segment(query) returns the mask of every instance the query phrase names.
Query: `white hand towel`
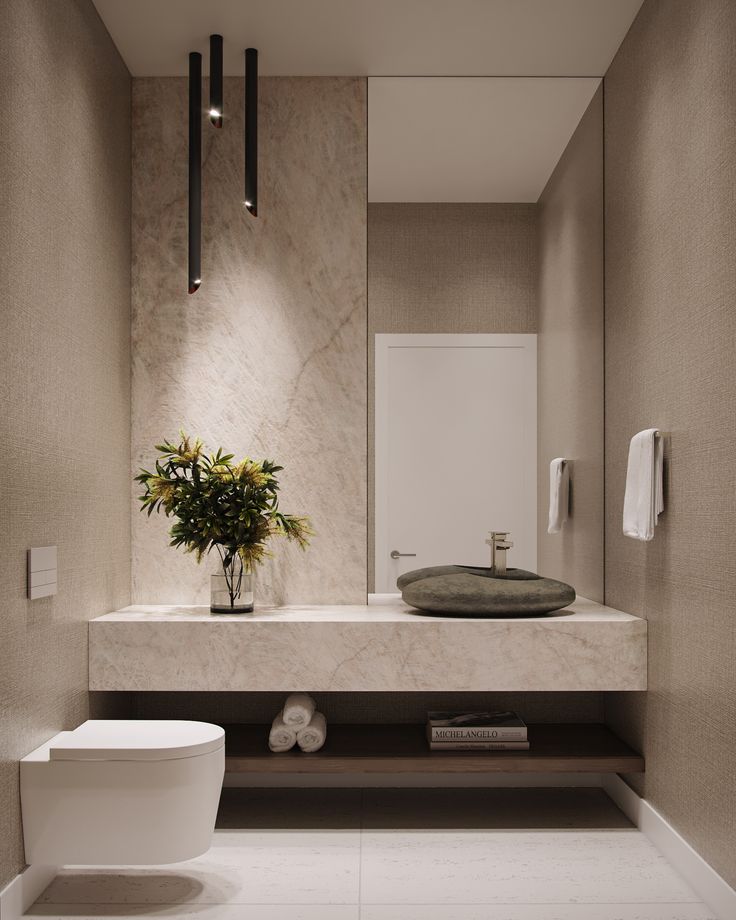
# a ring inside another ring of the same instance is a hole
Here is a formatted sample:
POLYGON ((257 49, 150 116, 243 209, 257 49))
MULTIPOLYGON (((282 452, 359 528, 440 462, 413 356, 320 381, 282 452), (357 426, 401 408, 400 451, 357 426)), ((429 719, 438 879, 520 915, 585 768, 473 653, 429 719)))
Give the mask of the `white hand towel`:
POLYGON ((307 693, 293 693, 287 697, 283 709, 283 718, 286 725, 298 728, 308 725, 316 707, 314 700, 307 693))
POLYGON ((277 753, 288 751, 296 744, 297 738, 297 733, 295 729, 284 724, 283 717, 283 710, 274 719, 270 730, 268 742, 270 750, 277 753))
POLYGON ((308 725, 300 729, 297 733, 297 742, 302 751, 309 753, 317 751, 324 745, 327 734, 327 725, 325 716, 321 713, 315 710, 308 725))
POLYGON ((550 488, 548 526, 547 533, 552 534, 559 533, 568 518, 569 500, 569 468, 566 458, 555 458, 550 463, 550 488))
POLYGON ((654 536, 654 529, 658 521, 658 515, 664 511, 663 492, 663 442, 656 429, 652 428, 637 433, 631 440, 629 449, 623 515, 623 531, 626 536, 643 541, 651 541, 654 536))

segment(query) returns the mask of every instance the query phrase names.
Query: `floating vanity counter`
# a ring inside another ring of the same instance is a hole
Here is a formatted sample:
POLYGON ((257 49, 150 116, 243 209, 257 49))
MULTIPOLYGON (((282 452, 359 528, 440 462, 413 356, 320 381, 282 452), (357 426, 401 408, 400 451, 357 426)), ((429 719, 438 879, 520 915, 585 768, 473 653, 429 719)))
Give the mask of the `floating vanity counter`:
POLYGON ((255 614, 237 616, 211 615, 207 607, 131 606, 89 622, 89 681, 93 691, 348 691, 566 691, 645 690, 647 685, 647 621, 579 598, 569 607, 550 615, 520 619, 467 619, 423 615, 399 601, 384 605, 338 606, 297 606, 257 609, 255 614))

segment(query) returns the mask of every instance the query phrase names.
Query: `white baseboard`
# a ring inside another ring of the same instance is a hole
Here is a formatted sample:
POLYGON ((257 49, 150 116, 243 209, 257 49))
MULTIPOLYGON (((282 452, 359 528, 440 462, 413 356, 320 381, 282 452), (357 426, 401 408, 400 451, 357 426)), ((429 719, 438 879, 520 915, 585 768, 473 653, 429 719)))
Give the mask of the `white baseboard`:
POLYGON ((299 774, 243 773, 230 772, 225 774, 223 787, 272 788, 296 787, 302 788, 468 788, 515 787, 533 788, 540 787, 601 787, 602 779, 599 773, 551 773, 447 774, 437 773, 299 774))
POLYGON ((616 774, 608 774, 603 777, 603 788, 624 813, 650 840, 689 884, 720 920, 730 920, 736 916, 736 892, 693 848, 658 811, 643 799, 616 774))
POLYGON ((59 868, 55 866, 33 865, 28 867, 11 881, 0 893, 0 920, 19 920, 31 906, 40 896, 56 875, 59 868))

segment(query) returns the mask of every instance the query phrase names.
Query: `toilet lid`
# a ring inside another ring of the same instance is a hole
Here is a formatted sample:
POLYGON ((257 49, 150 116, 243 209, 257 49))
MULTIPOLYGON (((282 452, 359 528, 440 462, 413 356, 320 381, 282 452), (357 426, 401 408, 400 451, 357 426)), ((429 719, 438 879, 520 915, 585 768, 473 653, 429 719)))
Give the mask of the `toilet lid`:
POLYGON ((50 760, 95 761, 153 761, 186 758, 208 753, 220 749, 224 744, 225 732, 220 726, 204 722, 172 720, 88 720, 71 732, 62 732, 53 742, 49 750, 50 760))

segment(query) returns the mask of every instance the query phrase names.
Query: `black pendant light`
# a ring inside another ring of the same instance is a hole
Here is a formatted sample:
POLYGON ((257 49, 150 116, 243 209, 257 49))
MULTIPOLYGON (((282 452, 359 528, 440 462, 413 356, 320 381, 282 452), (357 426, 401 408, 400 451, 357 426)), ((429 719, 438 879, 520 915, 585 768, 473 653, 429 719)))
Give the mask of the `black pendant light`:
POLYGON ((210 102, 209 115, 212 124, 218 128, 222 127, 224 111, 223 104, 223 37, 218 34, 211 34, 210 39, 210 102))
POLYGON ((192 51, 189 55, 189 200, 188 223, 188 294, 195 294, 201 283, 201 122, 202 118, 201 81, 202 58, 200 53, 192 51))
POLYGON ((258 51, 254 48, 247 48, 245 52, 245 179, 245 194, 244 198, 245 206, 253 217, 257 216, 257 197, 258 119, 257 115, 258 103, 258 51))

